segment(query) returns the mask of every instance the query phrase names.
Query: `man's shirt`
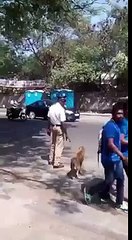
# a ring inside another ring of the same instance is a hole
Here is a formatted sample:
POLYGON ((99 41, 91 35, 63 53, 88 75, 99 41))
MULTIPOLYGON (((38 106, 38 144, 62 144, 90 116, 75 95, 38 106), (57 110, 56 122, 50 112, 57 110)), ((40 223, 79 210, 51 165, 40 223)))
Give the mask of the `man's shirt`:
POLYGON ((57 103, 56 103, 51 106, 50 107, 48 112, 48 116, 50 120, 51 124, 56 125, 61 125, 61 122, 65 122, 66 121, 66 117, 65 110, 58 101, 57 103))
MULTIPOLYGON (((124 135, 124 139, 128 141, 128 119, 126 118, 124 118, 118 125, 120 129, 122 135, 123 134, 124 135)), ((128 145, 126 144, 122 144, 121 149, 122 152, 124 156, 128 156, 128 145)))
POLYGON ((121 151, 121 147, 120 130, 117 124, 114 120, 110 119, 112 120, 109 121, 104 125, 102 135, 101 158, 102 163, 107 164, 109 164, 111 162, 116 162, 120 161, 120 157, 108 147, 108 140, 111 138, 113 138, 113 141, 116 147, 121 151))

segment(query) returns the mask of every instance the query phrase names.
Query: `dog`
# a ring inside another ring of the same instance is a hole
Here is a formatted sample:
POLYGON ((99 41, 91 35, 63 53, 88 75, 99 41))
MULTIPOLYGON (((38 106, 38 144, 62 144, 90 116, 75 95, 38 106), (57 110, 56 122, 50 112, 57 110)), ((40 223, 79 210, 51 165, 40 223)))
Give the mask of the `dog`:
POLYGON ((85 148, 82 146, 81 145, 78 149, 78 151, 76 153, 75 158, 74 156, 71 160, 70 168, 72 169, 67 173, 67 176, 71 178, 72 179, 74 178, 72 177, 78 178, 79 173, 81 176, 82 174, 82 170, 81 172, 82 168, 82 164, 84 160, 85 156, 85 148))

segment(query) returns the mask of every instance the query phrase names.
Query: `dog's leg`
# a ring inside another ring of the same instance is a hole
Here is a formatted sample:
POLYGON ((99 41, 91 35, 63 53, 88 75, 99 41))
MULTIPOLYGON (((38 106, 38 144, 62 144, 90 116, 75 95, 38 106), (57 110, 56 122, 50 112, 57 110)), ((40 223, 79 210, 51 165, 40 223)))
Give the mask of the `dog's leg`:
POLYGON ((76 171, 76 176, 77 180, 79 177, 79 173, 80 172, 76 171))
POLYGON ((77 179, 79 178, 77 172, 75 175, 76 180, 77 179))
POLYGON ((79 171, 77 167, 75 170, 75 178, 79 178, 79 171))
POLYGON ((82 169, 79 170, 79 175, 83 175, 82 169))
POLYGON ((72 179, 75 178, 77 178, 77 172, 75 168, 71 170, 72 179))
POLYGON ((77 177, 76 174, 76 160, 77 159, 73 158, 71 160, 71 172, 70 170, 71 174, 71 175, 72 180, 75 176, 75 179, 77 177))
POLYGON ((80 162, 79 170, 79 174, 82 175, 83 175, 83 171, 82 164, 83 161, 80 162))
POLYGON ((67 176, 71 179, 73 179, 72 173, 71 169, 67 174, 67 176))

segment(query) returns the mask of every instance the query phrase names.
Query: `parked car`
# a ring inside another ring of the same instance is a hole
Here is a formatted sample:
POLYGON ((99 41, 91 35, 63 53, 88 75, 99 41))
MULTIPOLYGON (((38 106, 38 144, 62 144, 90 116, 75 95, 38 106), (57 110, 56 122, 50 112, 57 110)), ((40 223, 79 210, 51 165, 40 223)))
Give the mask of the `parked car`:
MULTIPOLYGON (((48 112, 50 106, 53 104, 54 104, 54 102, 48 99, 43 100, 37 101, 31 104, 26 107, 26 113, 29 118, 32 119, 39 117, 45 119, 46 121, 48 112)), ((80 118, 80 113, 75 110, 70 110, 66 109, 66 117, 67 121, 75 121, 75 120, 80 118)))

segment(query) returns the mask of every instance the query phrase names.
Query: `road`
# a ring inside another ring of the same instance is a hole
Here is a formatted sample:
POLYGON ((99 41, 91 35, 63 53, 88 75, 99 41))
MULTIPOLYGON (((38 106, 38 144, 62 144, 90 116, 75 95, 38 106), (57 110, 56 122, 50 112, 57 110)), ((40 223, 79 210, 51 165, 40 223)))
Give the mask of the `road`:
MULTIPOLYGON (((97 135, 103 123, 107 121, 108 117, 90 116, 82 116, 80 122, 68 124, 68 129, 71 140, 71 143, 66 143, 65 149, 63 155, 63 160, 66 167, 62 170, 53 170, 47 163, 50 140, 46 133, 46 122, 41 120, 29 120, 25 122, 17 121, 7 121, 4 117, 0 118, 0 177, 1 181, 0 186, 0 231, 2 240, 14 240, 14 235, 16 240, 75 240, 80 240, 83 238, 91 240, 99 238, 102 240, 120 239, 127 240, 127 228, 128 222, 126 214, 118 212, 110 207, 105 207, 93 205, 87 206, 82 203, 81 186, 84 181, 89 183, 93 180, 97 180, 103 178, 103 170, 100 164, 98 168, 96 152, 97 150, 97 135), (70 180, 65 176, 69 169, 70 158, 81 144, 86 148, 86 159, 84 165, 86 170, 86 174, 78 180, 70 180), (12 174, 2 170, 4 169, 12 172, 12 174)), ((127 194, 127 181, 125 182, 126 196, 127 194)))

